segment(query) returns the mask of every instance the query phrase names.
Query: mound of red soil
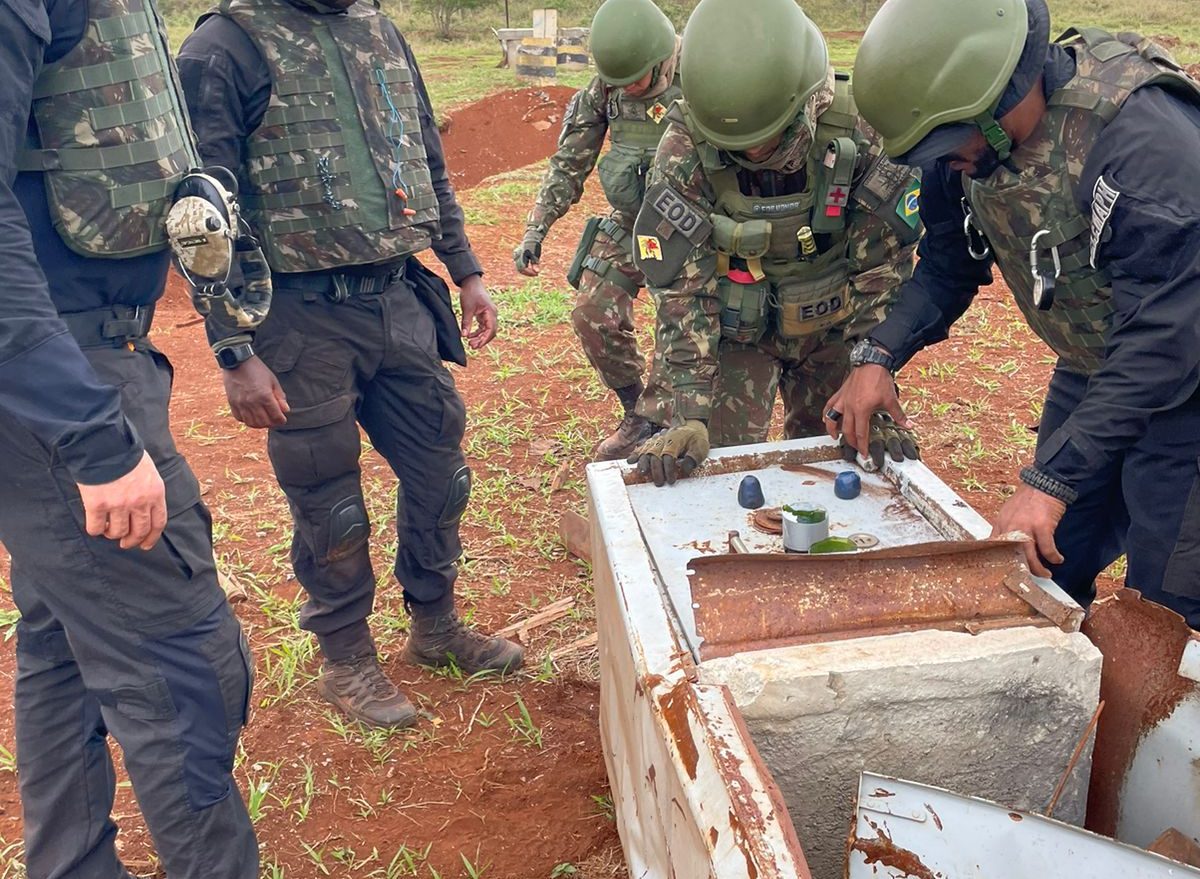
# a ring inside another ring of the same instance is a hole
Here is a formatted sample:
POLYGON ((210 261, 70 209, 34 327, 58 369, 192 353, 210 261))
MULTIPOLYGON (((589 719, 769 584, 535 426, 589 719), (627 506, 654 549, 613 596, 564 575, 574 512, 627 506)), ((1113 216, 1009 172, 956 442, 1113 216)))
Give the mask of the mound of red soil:
POLYGON ((468 188, 495 174, 519 168, 548 157, 554 152, 561 127, 563 111, 575 90, 562 86, 499 92, 453 112, 443 122, 442 138, 451 179, 456 189, 468 188))

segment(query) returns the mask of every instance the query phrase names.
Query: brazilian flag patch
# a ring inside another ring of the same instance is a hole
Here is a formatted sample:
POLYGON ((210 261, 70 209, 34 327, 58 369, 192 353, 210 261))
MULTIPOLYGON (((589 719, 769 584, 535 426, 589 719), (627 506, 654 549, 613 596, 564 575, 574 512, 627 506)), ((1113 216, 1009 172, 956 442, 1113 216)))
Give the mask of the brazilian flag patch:
POLYGON ((907 223, 910 227, 915 229, 919 221, 919 206, 921 185, 919 180, 913 179, 898 203, 896 209, 896 214, 907 223))

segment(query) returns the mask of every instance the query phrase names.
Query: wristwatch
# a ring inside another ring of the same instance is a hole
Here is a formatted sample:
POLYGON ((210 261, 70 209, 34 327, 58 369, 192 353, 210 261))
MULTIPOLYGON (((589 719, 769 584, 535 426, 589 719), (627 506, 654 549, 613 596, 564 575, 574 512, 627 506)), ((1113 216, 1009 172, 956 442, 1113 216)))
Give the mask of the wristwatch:
POLYGON ((871 338, 867 337, 862 339, 853 346, 849 355, 849 362, 852 367, 857 367, 869 364, 881 365, 890 372, 895 372, 896 358, 871 338))
POLYGON ((254 350, 249 342, 242 342, 225 347, 213 352, 218 364, 222 369, 233 369, 254 356, 254 350))

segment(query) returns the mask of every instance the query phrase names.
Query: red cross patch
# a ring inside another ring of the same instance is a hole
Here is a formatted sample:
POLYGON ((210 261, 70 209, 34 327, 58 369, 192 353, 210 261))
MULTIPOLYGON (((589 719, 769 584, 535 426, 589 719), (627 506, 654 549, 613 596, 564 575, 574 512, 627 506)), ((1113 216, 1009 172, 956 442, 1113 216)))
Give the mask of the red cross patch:
POLYGON ((661 124, 662 120, 668 112, 667 108, 660 102, 657 102, 647 109, 647 116, 657 124, 661 124))
POLYGON ((848 200, 848 193, 842 186, 836 186, 828 191, 826 199, 826 216, 833 217, 840 216, 848 200))

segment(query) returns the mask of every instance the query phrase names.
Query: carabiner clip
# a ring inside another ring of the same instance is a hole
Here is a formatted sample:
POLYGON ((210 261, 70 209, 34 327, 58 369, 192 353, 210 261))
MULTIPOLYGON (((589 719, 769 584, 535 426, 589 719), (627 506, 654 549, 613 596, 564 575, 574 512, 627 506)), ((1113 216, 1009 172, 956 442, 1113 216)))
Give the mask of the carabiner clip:
POLYGON ((1054 271, 1053 275, 1049 276, 1042 272, 1040 265, 1039 250, 1038 242, 1044 237, 1052 233, 1048 230, 1043 229, 1038 231, 1032 239, 1029 256, 1031 274, 1033 282, 1033 301, 1038 310, 1047 311, 1053 306, 1056 279, 1061 273, 1061 262, 1057 244, 1050 247, 1054 271))
POLYGON ((976 261, 985 261, 991 256, 990 246, 986 238, 973 223, 973 213, 965 197, 961 199, 961 204, 964 215, 963 231, 967 239, 967 247, 969 255, 976 261))

